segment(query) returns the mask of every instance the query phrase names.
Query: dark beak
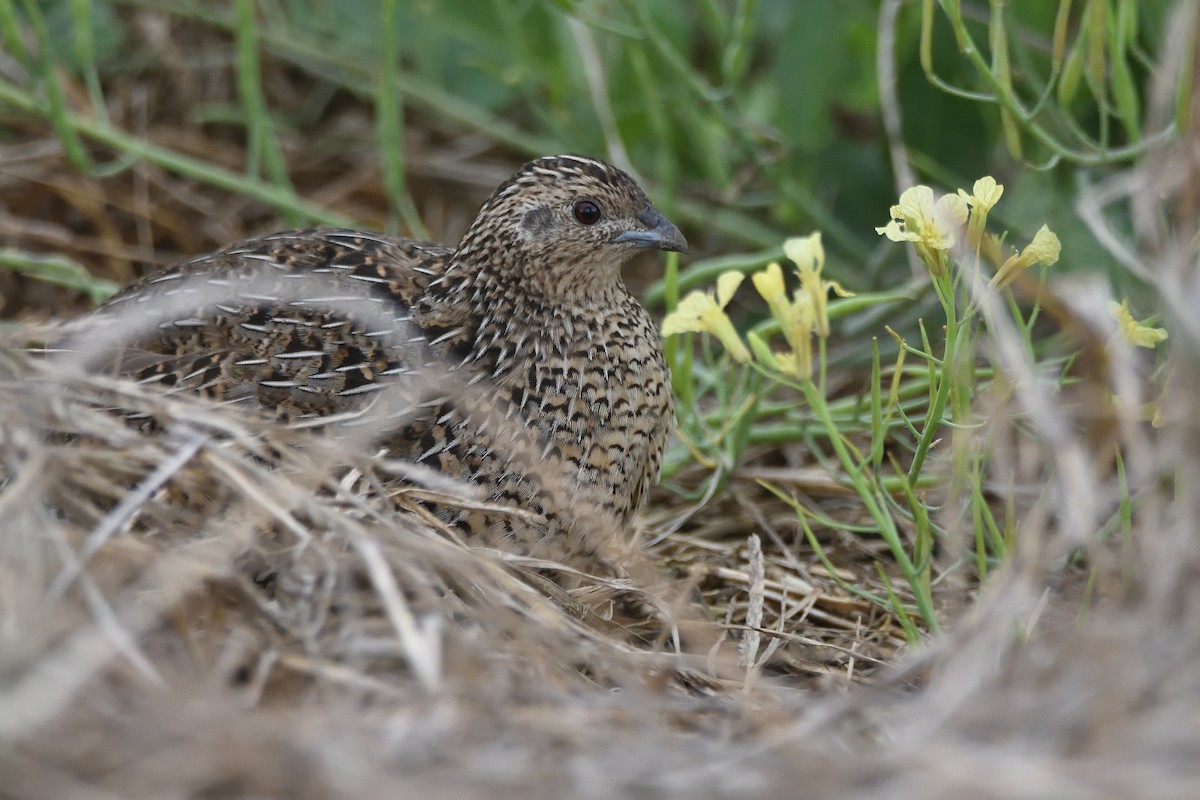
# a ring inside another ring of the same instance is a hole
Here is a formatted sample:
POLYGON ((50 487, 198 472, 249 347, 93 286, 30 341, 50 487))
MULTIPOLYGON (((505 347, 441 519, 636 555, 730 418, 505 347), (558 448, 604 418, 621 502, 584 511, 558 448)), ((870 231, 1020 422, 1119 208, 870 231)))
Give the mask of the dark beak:
POLYGON ((628 243, 639 248, 655 248, 667 251, 688 252, 688 245, 682 233, 653 206, 648 206, 635 217, 645 228, 640 227, 625 231, 611 240, 615 243, 628 243))

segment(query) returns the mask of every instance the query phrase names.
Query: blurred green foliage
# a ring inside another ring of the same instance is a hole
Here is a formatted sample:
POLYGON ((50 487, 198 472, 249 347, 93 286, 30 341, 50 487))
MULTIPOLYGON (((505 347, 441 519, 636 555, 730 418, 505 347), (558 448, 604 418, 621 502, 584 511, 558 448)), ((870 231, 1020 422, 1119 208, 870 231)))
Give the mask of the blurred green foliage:
MULTIPOLYGON (((263 60, 276 59, 312 74, 315 96, 346 88, 369 101, 378 86, 399 86, 401 119, 416 125, 424 115, 452 122, 524 155, 567 150, 624 158, 645 176, 662 205, 688 223, 709 252, 773 248, 786 236, 822 229, 831 252, 830 272, 857 290, 885 289, 908 276, 908 265, 873 233, 897 193, 885 129, 880 120, 880 72, 895 85, 894 106, 903 114, 902 144, 922 180, 949 187, 991 173, 1008 186, 1011 201, 1001 222, 1023 239, 1045 222, 1059 232, 1068 254, 1063 267, 1117 271, 1074 212, 1080 157, 1097 178, 1146 134, 1141 90, 1156 65, 1171 0, 992 3, 945 0, 901 4, 890 32, 883 0, 700 0, 694 3, 654 0, 257 0, 253 24, 263 60), (881 30, 895 46, 890 58, 877 59, 881 30), (394 39, 382 36, 385 3, 391 9, 394 39), (980 101, 1002 83, 1012 93, 1003 100, 980 101), (1013 116, 1006 100, 1031 111, 1024 123, 1013 116), (969 38, 978 50, 960 49, 969 38), (399 59, 382 58, 391 47, 399 59)), ((186 0, 0 0, 0 23, 17 61, 29 58, 11 43, 29 40, 27 18, 40 9, 57 64, 85 76, 155 69, 154 60, 129 24, 131 9, 153 9, 171 20, 221 27, 246 41, 238 3, 186 0)), ((258 114, 301 132, 311 108, 257 108, 247 99, 241 108, 245 128, 261 141, 252 163, 277 164, 272 135, 258 114)), ((380 147, 403 165, 403 125, 380 125, 380 147)), ((402 178, 388 192, 394 206, 405 206, 402 178)), ((263 180, 286 190, 285 178, 273 169, 263 180)), ((12 89, 43 98, 45 86, 29 85, 12 89)))

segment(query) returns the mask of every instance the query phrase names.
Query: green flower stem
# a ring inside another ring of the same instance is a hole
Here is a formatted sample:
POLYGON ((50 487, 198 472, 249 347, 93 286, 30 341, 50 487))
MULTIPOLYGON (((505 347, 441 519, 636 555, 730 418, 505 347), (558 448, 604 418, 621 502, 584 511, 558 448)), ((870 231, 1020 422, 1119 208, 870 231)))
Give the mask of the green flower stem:
POLYGON ((826 393, 827 381, 826 383, 827 371, 826 344, 826 338, 822 336, 817 336, 818 346, 818 352, 817 356, 818 364, 818 388, 823 398, 826 393))
POLYGON ((882 367, 881 363, 878 338, 874 338, 872 342, 872 368, 870 386, 870 411, 871 447, 867 459, 874 472, 878 474, 881 468, 885 442, 885 427, 883 410, 882 387, 882 367))
POLYGON ((892 494, 903 494, 916 529, 913 548, 915 566, 920 574, 920 592, 931 596, 932 584, 932 564, 935 539, 928 506, 917 497, 915 486, 908 482, 899 464, 890 456, 888 456, 896 477, 899 481, 899 491, 891 492, 884 496, 890 499, 892 494))
POLYGON ((733 414, 732 421, 727 433, 722 438, 725 444, 725 461, 728 468, 727 474, 731 474, 749 443, 749 438, 757 418, 756 409, 760 394, 762 376, 755 368, 743 367, 737 396, 742 399, 738 408, 733 414))
POLYGON ((952 369, 956 359, 961 333, 959 328, 953 290, 951 286, 952 278, 948 273, 934 279, 934 285, 947 317, 945 350, 935 377, 936 391, 929 407, 908 475, 909 482, 915 482, 920 474, 929 450, 941 429, 941 425, 946 406, 950 398, 953 381, 952 369))
MULTIPOLYGON (((1057 157, 1081 166, 1098 166, 1115 161, 1132 159, 1173 138, 1178 133, 1174 120, 1167 122, 1162 130, 1121 147, 1113 148, 1108 145, 1107 123, 1110 112, 1103 102, 1100 116, 1101 136, 1094 142, 1076 127, 1073 131, 1081 141, 1079 149, 1069 146, 1035 121, 1033 113, 1024 107, 1011 89, 1005 86, 1004 78, 984 59, 984 52, 971 36, 964 23, 960 0, 937 0, 950 21, 959 45, 959 49, 989 86, 992 94, 969 92, 947 84, 934 71, 932 63, 932 0, 926 0, 922 7, 922 20, 920 48, 922 66, 929 81, 945 91, 974 100, 998 104, 1011 119, 1057 157)), ((1137 126, 1138 120, 1127 120, 1121 114, 1123 124, 1137 126)), ((1127 104, 1120 112, 1133 113, 1127 104)), ((1117 58, 1123 58, 1123 53, 1116 53, 1117 58)))
MULTIPOLYGON (((672 336, 666 338, 664 344, 664 357, 671 371, 673 389, 683 408, 691 409, 694 401, 693 359, 690 334, 685 337, 672 336)), ((667 255, 665 272, 662 284, 667 313, 674 311, 678 304, 680 295, 679 280, 679 264, 678 253, 672 252, 667 255)))
POLYGON ((809 381, 803 381, 799 386, 815 415, 820 420, 840 462, 847 475, 852 486, 877 527, 878 533, 888 545, 904 576, 912 588, 917 608, 930 633, 936 634, 940 628, 933 606, 931 596, 921 572, 904 547, 904 543, 891 515, 885 512, 887 501, 864 468, 851 454, 816 385, 809 381))

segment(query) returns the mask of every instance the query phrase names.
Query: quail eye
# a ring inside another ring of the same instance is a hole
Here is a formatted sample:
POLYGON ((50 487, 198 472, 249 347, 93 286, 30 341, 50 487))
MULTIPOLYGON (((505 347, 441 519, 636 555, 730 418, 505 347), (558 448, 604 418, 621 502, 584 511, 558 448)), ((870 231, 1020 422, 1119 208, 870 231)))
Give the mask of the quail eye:
POLYGON ((584 225, 593 225, 599 221, 602 215, 601 210, 597 203, 590 200, 581 200, 576 203, 573 208, 573 214, 577 221, 584 225))

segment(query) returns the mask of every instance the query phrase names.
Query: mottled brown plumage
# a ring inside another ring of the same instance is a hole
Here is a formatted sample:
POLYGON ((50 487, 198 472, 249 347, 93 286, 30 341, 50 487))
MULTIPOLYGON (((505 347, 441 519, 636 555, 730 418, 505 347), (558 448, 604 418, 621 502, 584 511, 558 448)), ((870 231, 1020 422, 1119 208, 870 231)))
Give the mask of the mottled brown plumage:
MULTIPOLYGON (((254 402, 286 419, 323 416, 360 407, 381 388, 416 382, 402 426, 383 437, 391 452, 480 484, 491 500, 534 511, 550 519, 550 533, 568 533, 583 513, 592 518, 602 509, 624 524, 637 511, 658 471, 671 420, 670 382, 655 324, 622 283, 618 267, 640 248, 686 250, 686 242, 626 173, 595 159, 558 155, 525 164, 487 200, 456 249, 350 230, 310 229, 263 236, 169 268, 125 289, 97 312, 99 318, 149 317, 152 324, 122 356, 122 369, 149 381, 231 402, 254 402), (429 371, 445 376, 444 392, 430 394, 429 371)), ((510 533, 512 527, 494 515, 458 513, 451 520, 469 533, 510 533)))

